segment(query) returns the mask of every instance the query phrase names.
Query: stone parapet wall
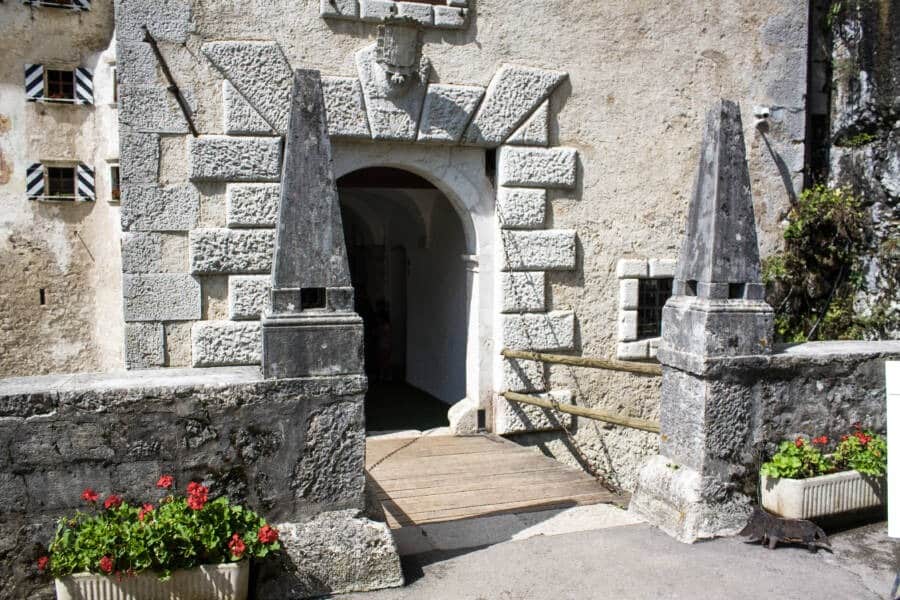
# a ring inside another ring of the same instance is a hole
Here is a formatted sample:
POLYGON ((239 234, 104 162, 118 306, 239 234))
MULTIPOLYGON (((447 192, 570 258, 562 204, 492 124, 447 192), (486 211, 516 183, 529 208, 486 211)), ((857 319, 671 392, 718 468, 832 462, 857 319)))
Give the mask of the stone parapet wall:
MULTIPOLYGON (((270 522, 302 523, 326 511, 345 511, 351 521, 364 506, 364 376, 284 380, 262 380, 257 368, 234 368, 150 370, 102 375, 66 375, 0 380, 0 566, 0 598, 26 598, 43 589, 49 581, 35 579, 34 561, 54 532, 56 517, 84 506, 79 494, 88 485, 102 494, 117 493, 132 501, 157 497, 155 482, 162 473, 174 474, 180 490, 191 480, 204 482, 214 495, 224 494, 261 512, 270 522)), ((335 580, 320 563, 320 580, 335 580)))

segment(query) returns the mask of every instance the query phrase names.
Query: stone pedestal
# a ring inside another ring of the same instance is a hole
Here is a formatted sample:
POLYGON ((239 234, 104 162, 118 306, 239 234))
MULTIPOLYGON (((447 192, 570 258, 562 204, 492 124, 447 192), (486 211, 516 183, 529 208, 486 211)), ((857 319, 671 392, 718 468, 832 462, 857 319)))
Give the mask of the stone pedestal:
POLYGON ((701 161, 674 283, 674 294, 664 307, 662 340, 657 354, 663 370, 660 412, 660 454, 643 466, 630 508, 677 539, 686 542, 738 532, 746 522, 750 500, 742 491, 753 413, 753 400, 740 378, 721 378, 723 363, 736 364, 772 353, 773 345, 773 310, 765 303, 739 108, 733 103, 721 101, 708 113, 701 153, 701 161))

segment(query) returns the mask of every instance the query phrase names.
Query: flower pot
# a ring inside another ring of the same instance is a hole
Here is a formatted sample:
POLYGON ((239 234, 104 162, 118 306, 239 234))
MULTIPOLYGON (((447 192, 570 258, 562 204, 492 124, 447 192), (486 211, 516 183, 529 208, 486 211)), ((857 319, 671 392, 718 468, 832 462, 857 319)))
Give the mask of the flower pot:
POLYGON ((174 572, 169 580, 161 581, 155 573, 147 572, 131 577, 122 577, 83 573, 55 579, 57 600, 247 600, 250 561, 244 560, 237 563, 204 565, 191 569, 174 572))
POLYGON ((786 518, 807 519, 875 507, 883 504, 886 490, 885 479, 868 476, 852 470, 804 479, 776 478, 761 475, 761 505, 768 511, 786 518))

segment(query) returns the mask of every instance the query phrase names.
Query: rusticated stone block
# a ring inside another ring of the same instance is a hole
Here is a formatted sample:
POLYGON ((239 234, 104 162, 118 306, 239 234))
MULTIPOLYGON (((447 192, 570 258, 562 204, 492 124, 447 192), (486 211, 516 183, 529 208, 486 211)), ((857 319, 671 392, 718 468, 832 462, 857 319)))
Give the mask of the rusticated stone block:
POLYGON ((121 214, 122 228, 126 231, 186 231, 195 227, 198 221, 200 197, 196 188, 191 185, 186 185, 163 188, 152 186, 128 185, 122 191, 121 214))
POLYGON ((429 141, 455 143, 459 141, 476 108, 484 95, 485 91, 482 87, 439 84, 430 84, 428 88, 422 113, 418 135, 418 141, 429 141))
POLYGON ((213 42, 202 45, 202 52, 276 132, 283 134, 287 131, 293 78, 293 72, 279 44, 275 42, 213 42))
POLYGON ((201 288, 198 280, 187 274, 163 274, 123 275, 124 318, 126 322, 143 321, 174 321, 195 320, 201 318, 201 288))
POLYGON ((322 77, 322 85, 327 118, 329 136, 366 139, 370 137, 370 133, 363 96, 361 84, 357 78, 339 77, 322 77))
POLYGON ((360 15, 363 20, 380 22, 391 16, 397 15, 397 3, 392 0, 360 0, 360 15))
POLYGON ((514 315, 508 314, 503 316, 503 332, 504 346, 511 349, 523 350, 550 351, 572 350, 574 346, 574 334, 575 328, 574 313, 570 311, 555 311, 546 313, 534 313, 514 315))
POLYGON ((506 229, 535 229, 544 227, 546 219, 546 190, 521 188, 502 188, 498 189, 497 202, 497 209, 502 227, 506 229))
POLYGON ((467 143, 479 145, 496 146, 504 142, 567 77, 567 73, 533 68, 509 65, 503 65, 496 73, 488 87, 485 99, 467 130, 463 140, 467 143))
POLYGON ((360 13, 358 0, 320 0, 320 15, 324 17, 342 18, 357 19, 360 13))
POLYGON ((139 133, 123 127, 119 132, 120 154, 120 180, 124 195, 132 184, 156 184, 158 179, 160 159, 160 153, 159 136, 155 134, 139 133))
POLYGON ((434 6, 434 26, 438 28, 453 29, 458 29, 465 28, 468 24, 469 9, 455 6, 434 6))
MULTIPOLYGON (((509 401, 499 396, 495 402, 495 433, 501 435, 558 430, 572 425, 573 416, 568 414, 527 404, 509 401)), ((572 404, 572 392, 568 390, 554 390, 547 393, 535 394, 540 398, 556 402, 560 404, 572 404)))
POLYGON ((144 32, 142 28, 145 26, 158 42, 168 42, 181 43, 186 41, 188 34, 194 30, 192 19, 192 3, 186 0, 129 0, 116 9, 116 37, 121 41, 144 42, 144 32))
POLYGON ((272 128, 262 117, 243 97, 227 79, 223 84, 224 132, 230 135, 271 135, 273 132, 272 128))
POLYGON ((242 137, 209 136, 190 139, 190 180, 195 181, 272 182, 280 181, 281 173, 281 139, 274 137, 242 137))
POLYGON ((637 310, 639 301, 639 295, 640 279, 621 279, 619 282, 619 308, 622 310, 637 310))
POLYGON ((504 270, 524 271, 535 270, 570 270, 576 267, 576 255, 575 230, 535 230, 533 231, 503 231, 502 235, 504 251, 504 270))
POLYGON ((134 322, 125 324, 125 366, 129 369, 140 369, 163 366, 165 362, 164 328, 161 322, 134 322))
POLYGON ((162 271, 162 240, 158 234, 146 233, 134 233, 122 232, 122 273, 150 273, 162 271))
POLYGON ((539 187, 571 189, 576 186, 577 168, 577 150, 570 148, 541 148, 504 146, 501 150, 499 160, 499 184, 507 186, 539 187))
POLYGON ((241 230, 218 228, 211 229, 197 229, 190 232, 190 258, 191 272, 197 274, 250 274, 271 272, 273 259, 275 231, 267 229, 249 230, 241 230))
POLYGON ((235 276, 229 277, 229 319, 234 320, 258 320, 267 309, 269 302, 269 296, 272 286, 271 276, 266 275, 258 276, 235 276))
MULTIPOLYGON (((163 87, 154 83, 148 84, 121 84, 118 88, 118 105, 119 121, 121 125, 129 127, 138 132, 178 134, 189 133, 188 124, 173 94, 163 87)), ((190 109, 195 110, 196 108, 192 91, 184 88, 183 95, 190 109)))
POLYGON ((519 359, 503 359, 503 375, 504 391, 525 392, 540 392, 545 391, 547 386, 546 377, 546 370, 543 362, 519 359))
POLYGON ((261 360, 261 331, 259 322, 203 321, 193 324, 191 333, 192 343, 192 366, 199 367, 231 366, 238 365, 258 365, 261 360))
POLYGON ((429 27, 433 25, 434 21, 433 9, 432 5, 418 2, 401 2, 396 3, 398 16, 408 18, 413 20, 424 26, 429 27))
POLYGON ((546 282, 546 273, 542 271, 530 271, 528 272, 505 272, 501 274, 501 278, 503 298, 503 312, 513 313, 518 312, 543 312, 546 308, 546 298, 545 294, 546 282))
POLYGON ((632 278, 646 278, 648 275, 648 267, 647 260, 643 259, 620 259, 617 263, 617 276, 619 279, 632 278))
POLYGON ((529 146, 549 146, 549 121, 550 117, 549 100, 545 100, 526 122, 517 129, 506 141, 507 144, 529 146))
POLYGON ((229 228, 244 228, 275 227, 277 218, 280 188, 280 184, 228 184, 226 194, 226 222, 229 228))

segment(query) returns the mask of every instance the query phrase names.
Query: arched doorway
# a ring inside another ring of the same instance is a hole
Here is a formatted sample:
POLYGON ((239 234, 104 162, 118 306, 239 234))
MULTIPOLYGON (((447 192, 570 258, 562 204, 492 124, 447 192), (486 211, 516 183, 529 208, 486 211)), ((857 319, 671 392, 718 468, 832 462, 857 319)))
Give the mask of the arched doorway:
POLYGON ((366 403, 367 430, 427 429, 447 425, 447 408, 466 397, 466 371, 468 320, 467 249, 466 237, 458 213, 445 195, 427 180, 408 171, 384 167, 369 167, 350 172, 337 181, 357 311, 365 322, 365 356, 369 387, 366 403))

